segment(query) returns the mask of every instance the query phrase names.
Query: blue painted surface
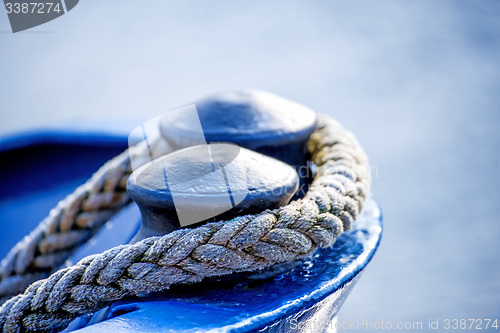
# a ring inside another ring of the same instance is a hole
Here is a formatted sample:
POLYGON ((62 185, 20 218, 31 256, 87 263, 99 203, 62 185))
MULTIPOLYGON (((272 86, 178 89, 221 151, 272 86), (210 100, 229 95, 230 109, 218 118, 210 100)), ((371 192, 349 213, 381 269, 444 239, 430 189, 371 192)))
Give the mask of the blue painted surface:
MULTIPOLYGON (((373 256, 379 244, 382 228, 380 211, 375 201, 370 198, 352 230, 343 234, 331 249, 321 249, 312 257, 293 270, 264 281, 241 280, 230 282, 211 281, 199 284, 173 287, 168 293, 153 295, 145 299, 118 302, 91 320, 99 323, 82 328, 83 332, 96 332, 121 331, 140 332, 216 330, 230 332, 248 332, 258 330, 266 332, 280 332, 293 329, 305 330, 312 327, 324 329, 332 320, 363 269, 373 256), (103 318, 108 320, 97 322, 103 318)), ((113 137, 108 141, 105 135, 96 140, 87 141, 85 135, 71 135, 68 142, 66 134, 51 133, 56 142, 40 140, 30 142, 29 137, 19 136, 20 144, 16 145, 14 139, 10 139, 12 149, 6 149, 0 152, 2 159, 7 158, 12 162, 2 165, 3 194, 0 198, 0 217, 4 223, 1 246, 2 256, 18 240, 38 223, 56 203, 89 177, 104 161, 125 149, 126 139, 124 135, 122 144, 113 137)), ((94 241, 75 254, 73 261, 85 256, 128 241, 135 232, 138 225, 138 211, 134 206, 123 211, 113 220, 115 227, 105 228, 94 241)), ((82 318, 77 324, 86 323, 90 318, 82 318)))

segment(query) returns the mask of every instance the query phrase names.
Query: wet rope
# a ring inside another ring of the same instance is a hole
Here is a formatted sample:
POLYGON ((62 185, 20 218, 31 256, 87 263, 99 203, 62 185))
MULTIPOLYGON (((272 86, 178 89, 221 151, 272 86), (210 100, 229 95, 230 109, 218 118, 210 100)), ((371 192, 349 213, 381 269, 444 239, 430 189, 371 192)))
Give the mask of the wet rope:
MULTIPOLYGON (((76 265, 59 270, 46 279, 36 281, 20 294, 5 302, 0 309, 0 327, 4 332, 43 331, 61 330, 78 316, 93 312, 125 297, 140 296, 153 292, 165 290, 173 284, 198 282, 205 278, 268 268, 274 264, 308 256, 319 247, 330 247, 339 235, 350 228, 361 209, 369 189, 370 177, 367 159, 355 137, 330 118, 321 115, 316 129, 309 141, 308 148, 314 162, 318 167, 318 172, 305 197, 275 210, 267 210, 259 214, 239 217, 232 220, 205 224, 193 229, 181 229, 161 237, 151 237, 134 244, 118 246, 102 253, 84 258, 76 265)), ((46 221, 21 244, 9 256, 2 264, 2 274, 8 277, 25 276, 17 273, 38 274, 40 261, 45 262, 47 254, 62 252, 52 263, 59 263, 68 255, 64 237, 55 242, 46 242, 52 237, 61 237, 65 234, 73 235, 74 229, 90 234, 129 200, 125 190, 125 180, 131 171, 125 152, 109 162, 87 183, 64 201, 50 214, 58 216, 50 223, 46 221), (86 212, 93 217, 81 218, 86 212), (94 199, 96 195, 108 200, 94 199), (23 251, 22 246, 31 248, 23 251)), ((92 236, 66 236, 74 247, 92 236)))

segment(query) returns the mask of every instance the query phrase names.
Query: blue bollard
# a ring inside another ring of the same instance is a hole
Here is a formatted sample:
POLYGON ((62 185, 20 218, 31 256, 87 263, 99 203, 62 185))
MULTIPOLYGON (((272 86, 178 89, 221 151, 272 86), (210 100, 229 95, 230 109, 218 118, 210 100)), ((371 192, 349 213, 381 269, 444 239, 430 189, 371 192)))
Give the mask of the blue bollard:
POLYGON ((298 176, 294 168, 273 158, 230 144, 212 144, 185 148, 164 156, 149 163, 136 170, 128 179, 127 190, 140 209, 142 217, 142 224, 132 243, 148 237, 163 235, 182 227, 191 227, 203 222, 225 220, 242 215, 258 213, 264 210, 277 208, 288 203, 298 188, 298 176))

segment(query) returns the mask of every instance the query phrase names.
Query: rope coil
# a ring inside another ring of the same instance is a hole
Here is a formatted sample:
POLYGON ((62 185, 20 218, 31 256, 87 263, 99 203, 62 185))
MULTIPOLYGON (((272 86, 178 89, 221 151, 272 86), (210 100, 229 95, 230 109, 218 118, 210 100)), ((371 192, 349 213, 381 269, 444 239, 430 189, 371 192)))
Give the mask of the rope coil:
POLYGON ((126 151, 105 164, 91 179, 60 203, 36 229, 13 249, 0 265, 0 295, 5 298, 16 294, 32 283, 24 292, 6 301, 0 309, 0 327, 3 332, 54 331, 63 329, 78 316, 91 313, 120 299, 165 290, 173 284, 199 282, 205 278, 241 272, 248 272, 267 268, 275 264, 308 256, 319 247, 330 247, 339 235, 350 228, 360 211, 369 191, 370 177, 367 158, 353 134, 328 117, 320 115, 317 126, 308 143, 308 149, 319 171, 304 198, 277 209, 224 221, 209 223, 193 229, 180 229, 161 237, 151 237, 134 244, 118 246, 102 253, 84 258, 74 266, 61 269, 44 279, 67 259, 79 245, 90 239, 106 221, 130 201, 125 188, 126 181, 131 172, 130 158, 141 158, 141 153, 126 151))

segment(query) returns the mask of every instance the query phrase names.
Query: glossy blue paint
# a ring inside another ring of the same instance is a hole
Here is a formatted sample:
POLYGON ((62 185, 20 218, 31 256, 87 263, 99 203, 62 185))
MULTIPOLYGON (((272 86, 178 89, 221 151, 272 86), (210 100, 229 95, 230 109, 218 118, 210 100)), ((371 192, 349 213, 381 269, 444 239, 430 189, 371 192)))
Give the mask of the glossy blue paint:
MULTIPOLYGON (((237 281, 211 281, 194 285, 176 286, 166 293, 153 295, 148 298, 118 302, 95 316, 81 318, 73 323, 72 329, 89 324, 90 319, 92 325, 82 328, 81 332, 181 332, 207 331, 214 330, 225 332, 252 332, 258 330, 264 332, 303 331, 308 328, 320 332, 327 327, 362 271, 375 253, 381 237, 382 223, 380 210, 374 199, 370 198, 352 230, 343 234, 331 249, 319 249, 312 258, 305 261, 296 268, 267 280, 255 281, 243 277, 237 281)), ((0 166, 0 180, 3 185, 0 194, 0 217, 3 223, 0 238, 1 256, 46 216, 51 208, 83 182, 103 163, 126 148, 128 132, 121 136, 101 134, 97 136, 74 133, 59 131, 36 135, 11 137, 7 141, 0 139, 0 155, 2 161, 9 161, 0 166)), ((91 242, 72 257, 73 262, 89 254, 101 252, 110 247, 128 242, 137 229, 139 218, 138 210, 133 205, 122 212, 91 242)))

